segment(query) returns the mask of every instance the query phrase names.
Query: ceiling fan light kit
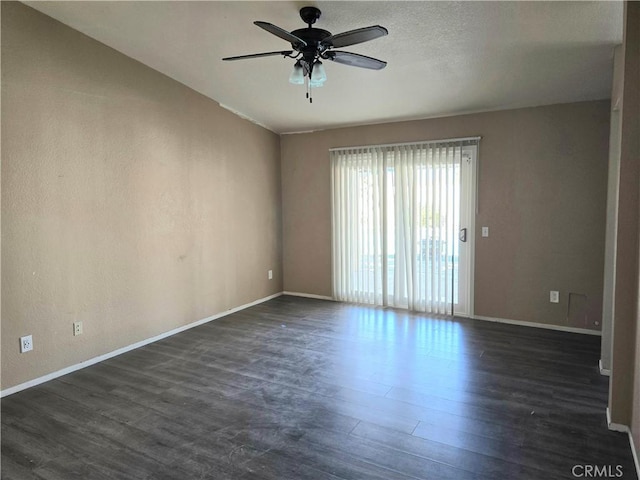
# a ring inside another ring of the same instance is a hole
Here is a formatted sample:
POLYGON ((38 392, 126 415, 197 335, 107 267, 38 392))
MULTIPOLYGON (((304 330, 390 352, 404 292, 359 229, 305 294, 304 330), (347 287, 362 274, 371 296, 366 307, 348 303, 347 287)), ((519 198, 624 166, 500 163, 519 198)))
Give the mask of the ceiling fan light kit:
POLYGON ((333 48, 340 48, 366 42, 387 35, 387 29, 378 25, 352 30, 334 35, 328 31, 311 26, 321 17, 321 12, 317 7, 307 6, 300 9, 300 16, 308 27, 289 32, 268 22, 256 21, 254 24, 272 34, 289 42, 293 50, 260 53, 222 58, 227 61, 255 58, 270 56, 282 56, 296 60, 289 78, 290 83, 298 85, 307 85, 307 98, 312 102, 311 88, 321 87, 327 79, 326 71, 321 60, 328 60, 346 65, 375 70, 383 69, 387 62, 374 58, 349 52, 333 50, 333 48))

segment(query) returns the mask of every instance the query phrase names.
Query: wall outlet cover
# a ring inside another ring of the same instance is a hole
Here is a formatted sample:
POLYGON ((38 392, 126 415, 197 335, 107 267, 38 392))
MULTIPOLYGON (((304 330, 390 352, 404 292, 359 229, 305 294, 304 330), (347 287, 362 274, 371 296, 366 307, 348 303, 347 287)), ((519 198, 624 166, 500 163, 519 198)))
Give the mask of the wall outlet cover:
POLYGON ((33 350, 33 342, 32 335, 28 335, 20 338, 20 352, 23 353, 33 350))
POLYGON ((550 302, 553 303, 559 303, 559 291, 550 291, 550 302))

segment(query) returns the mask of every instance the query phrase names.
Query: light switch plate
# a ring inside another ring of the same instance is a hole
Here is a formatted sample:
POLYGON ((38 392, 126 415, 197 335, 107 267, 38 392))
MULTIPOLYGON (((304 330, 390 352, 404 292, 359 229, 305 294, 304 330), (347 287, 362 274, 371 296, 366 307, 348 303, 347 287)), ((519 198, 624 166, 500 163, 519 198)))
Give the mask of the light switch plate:
POLYGON ((489 237, 489 227, 483 226, 482 229, 482 237, 489 237))

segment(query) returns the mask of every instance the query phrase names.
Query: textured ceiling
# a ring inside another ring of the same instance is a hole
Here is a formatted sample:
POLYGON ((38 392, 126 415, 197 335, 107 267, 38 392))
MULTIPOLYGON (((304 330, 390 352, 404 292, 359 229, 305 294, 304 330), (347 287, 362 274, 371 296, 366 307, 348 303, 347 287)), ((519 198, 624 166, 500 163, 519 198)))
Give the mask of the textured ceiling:
POLYGON ((608 98, 610 94, 613 47, 622 41, 622 2, 427 2, 363 1, 313 2, 285 1, 239 2, 112 2, 74 1, 70 2, 29 2, 25 3, 179 81, 236 112, 279 133, 315 130, 333 127, 442 116, 472 112, 608 98), (251 24, 255 20, 267 21, 290 31, 304 26, 297 12, 304 5, 314 5, 322 10, 322 16, 315 26, 335 33, 379 23, 389 29, 389 36, 342 49, 386 60, 388 67, 376 72, 325 61, 328 80, 322 88, 314 89, 312 105, 305 99, 305 87, 287 83, 294 61, 279 56, 224 63, 221 57, 287 49, 291 45, 251 24))

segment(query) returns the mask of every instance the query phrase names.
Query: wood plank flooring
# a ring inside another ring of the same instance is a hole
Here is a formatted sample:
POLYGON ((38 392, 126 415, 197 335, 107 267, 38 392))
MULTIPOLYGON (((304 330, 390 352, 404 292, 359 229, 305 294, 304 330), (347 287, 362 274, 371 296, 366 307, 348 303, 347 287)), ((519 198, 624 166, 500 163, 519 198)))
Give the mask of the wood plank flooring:
POLYGON ((599 337, 460 319, 438 318, 394 310, 283 296, 19 393, 2 399, 2 479, 99 480, 105 479, 362 480, 572 479, 586 471, 580 465, 607 466, 614 475, 622 469, 623 479, 637 479, 627 435, 608 431, 605 416, 608 379, 598 374, 599 337))

